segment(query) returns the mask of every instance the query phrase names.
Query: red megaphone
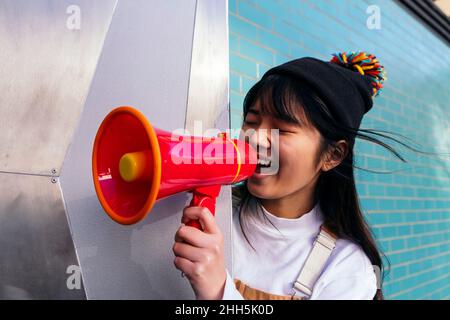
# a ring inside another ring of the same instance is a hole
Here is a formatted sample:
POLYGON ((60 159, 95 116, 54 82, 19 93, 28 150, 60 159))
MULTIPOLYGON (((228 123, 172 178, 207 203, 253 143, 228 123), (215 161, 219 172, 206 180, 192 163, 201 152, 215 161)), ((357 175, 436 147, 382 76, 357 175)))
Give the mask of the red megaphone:
MULTIPOLYGON (((156 200, 164 198, 179 192, 190 191, 194 195, 190 205, 207 207, 215 215, 215 200, 219 193, 221 185, 233 184, 246 179, 255 172, 257 160, 256 152, 250 145, 240 140, 229 139, 225 133, 213 138, 177 135, 152 127, 143 114, 131 107, 120 107, 109 113, 103 121, 97 133, 94 144, 92 162, 93 176, 96 193, 103 208, 114 221, 127 225, 139 222, 150 212, 156 200)), ((195 220, 187 224, 199 228, 199 222, 195 220)))

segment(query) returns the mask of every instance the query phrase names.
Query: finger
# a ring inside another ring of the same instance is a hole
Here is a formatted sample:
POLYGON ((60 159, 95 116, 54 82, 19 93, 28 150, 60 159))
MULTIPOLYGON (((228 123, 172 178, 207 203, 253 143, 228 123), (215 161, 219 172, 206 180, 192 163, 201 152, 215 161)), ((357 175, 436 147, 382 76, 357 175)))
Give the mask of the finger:
MULTIPOLYGON (((184 214, 184 211, 192 206, 186 206, 183 210, 183 214, 181 220, 182 224, 188 225, 187 224, 192 221, 194 220, 184 214)), ((202 225, 202 229, 203 231, 203 227, 202 225)), ((195 220, 197 220, 196 218, 195 220)))
POLYGON ((178 242, 185 242, 199 248, 203 248, 208 246, 207 245, 210 241, 210 236, 204 232, 193 227, 187 226, 183 226, 178 229, 178 230, 175 235, 175 241, 178 242))
POLYGON ((195 267, 194 263, 190 261, 187 259, 180 257, 175 257, 174 262, 174 264, 176 268, 184 273, 189 280, 192 277, 189 275, 193 274, 194 268, 195 267))
POLYGON ((221 232, 217 225, 214 217, 208 208, 202 207, 186 207, 183 212, 183 216, 187 217, 189 220, 193 220, 198 219, 203 228, 203 231, 210 234, 216 234, 221 232))
POLYGON ((189 260, 193 262, 196 262, 203 261, 205 255, 204 250, 201 249, 197 247, 195 247, 189 244, 179 242, 175 242, 175 243, 172 248, 175 255, 189 260))
MULTIPOLYGON (((192 220, 183 214, 181 219, 181 223, 186 225, 189 221, 190 221, 192 220)), ((184 211, 187 207, 183 210, 184 213, 184 211)))

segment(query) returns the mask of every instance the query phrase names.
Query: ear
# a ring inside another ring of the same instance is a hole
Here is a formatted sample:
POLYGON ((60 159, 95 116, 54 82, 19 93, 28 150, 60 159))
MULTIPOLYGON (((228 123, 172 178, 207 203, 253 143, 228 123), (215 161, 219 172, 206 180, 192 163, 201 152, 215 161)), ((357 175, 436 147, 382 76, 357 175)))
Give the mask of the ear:
POLYGON ((325 156, 322 165, 322 171, 328 171, 333 169, 339 165, 344 160, 347 155, 349 151, 349 147, 348 142, 344 140, 340 140, 333 145, 329 147, 325 154, 325 156))

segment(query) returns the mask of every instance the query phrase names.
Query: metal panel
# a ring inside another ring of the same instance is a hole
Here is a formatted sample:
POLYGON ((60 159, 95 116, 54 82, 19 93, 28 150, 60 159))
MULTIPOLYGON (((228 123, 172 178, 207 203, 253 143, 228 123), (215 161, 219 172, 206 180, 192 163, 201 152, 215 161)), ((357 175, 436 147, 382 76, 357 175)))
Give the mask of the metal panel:
MULTIPOLYGON (((224 0, 198 0, 197 3, 190 78, 185 127, 191 134, 196 134, 195 124, 201 123, 201 127, 205 132, 200 134, 206 134, 207 129, 217 129, 223 132, 230 128, 229 109, 229 63, 228 30, 228 1, 224 0)), ((225 259, 228 270, 232 273, 232 218, 231 187, 223 186, 216 205, 216 219, 225 239, 224 243, 225 259)))
POLYGON ((228 34, 228 1, 224 0, 216 1, 202 0, 198 0, 195 25, 194 44, 193 49, 187 112, 185 128, 193 134, 195 121, 201 121, 203 129, 216 128, 222 130, 229 129, 228 91, 229 65, 228 34))
POLYGON ((0 173, 0 299, 85 299, 85 294, 83 288, 69 290, 67 283, 72 274, 70 266, 78 266, 75 250, 68 225, 60 187, 58 181, 52 182, 50 177, 31 176, 0 173), (69 273, 65 272, 69 269, 69 273))
POLYGON ((58 174, 81 113, 115 6, 117 0, 35 0, 31 1, 1 0, 0 5, 0 129, 0 172, 16 172, 49 175, 58 174))
MULTIPOLYGON (((89 299, 128 299, 190 299, 194 297, 190 284, 173 265, 174 256, 172 250, 174 235, 180 223, 182 209, 190 200, 190 194, 179 194, 156 204, 148 218, 136 225, 126 227, 115 223, 104 213, 95 195, 91 172, 91 152, 96 131, 104 117, 112 108, 122 105, 131 105, 142 111, 153 125, 168 130, 184 128, 189 85, 196 0, 170 1, 125 0, 118 3, 80 123, 62 170, 61 181, 76 248, 80 262, 87 295, 89 299)), ((219 223, 225 230, 230 226, 230 216, 222 218, 219 223)), ((232 200, 226 197, 218 199, 219 206, 232 200)), ((211 1, 213 5, 223 1, 211 1)), ((223 16, 228 13, 224 9, 223 16)))

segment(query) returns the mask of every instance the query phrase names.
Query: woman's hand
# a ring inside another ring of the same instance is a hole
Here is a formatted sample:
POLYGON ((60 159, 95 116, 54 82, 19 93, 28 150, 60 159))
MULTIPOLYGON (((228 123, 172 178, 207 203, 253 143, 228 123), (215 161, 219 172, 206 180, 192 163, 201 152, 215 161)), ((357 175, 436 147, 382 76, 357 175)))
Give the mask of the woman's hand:
POLYGON ((183 211, 182 223, 186 223, 192 219, 198 219, 204 231, 188 226, 181 226, 175 234, 175 243, 173 247, 173 251, 176 257, 174 261, 175 267, 183 272, 190 282, 196 296, 197 300, 218 300, 222 299, 226 278, 226 272, 224 259, 223 240, 223 236, 215 221, 215 219, 209 209, 202 207, 186 207, 183 211))

